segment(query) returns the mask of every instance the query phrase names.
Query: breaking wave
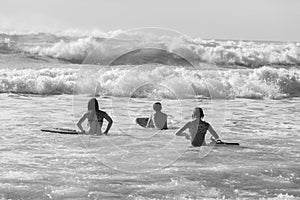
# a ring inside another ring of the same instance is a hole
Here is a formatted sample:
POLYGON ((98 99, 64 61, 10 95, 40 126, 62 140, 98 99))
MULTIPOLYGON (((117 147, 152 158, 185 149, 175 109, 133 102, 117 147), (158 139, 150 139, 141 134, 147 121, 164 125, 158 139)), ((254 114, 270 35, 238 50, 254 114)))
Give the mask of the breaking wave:
MULTIPOLYGON (((183 36, 161 36, 154 39, 145 35, 140 35, 119 31, 111 33, 103 34, 90 33, 90 35, 82 34, 70 34, 68 35, 60 34, 40 33, 23 35, 2 33, 0 36, 0 53, 23 53, 33 56, 42 56, 60 59, 73 63, 77 63, 81 64, 89 53, 98 46, 103 44, 103 41, 110 41, 117 47, 124 48, 122 52, 127 53, 132 50, 136 50, 145 47, 155 47, 166 50, 168 52, 177 54, 193 63, 210 63, 224 66, 229 65, 235 65, 244 66, 248 68, 254 68, 264 66, 280 65, 281 66, 300 66, 300 44, 295 42, 268 42, 246 41, 228 41, 214 40, 194 39, 183 36), (122 35, 111 39, 117 34, 122 35)), ((104 60, 110 60, 114 55, 114 49, 103 54, 99 55, 104 60)), ((121 65, 127 63, 119 63, 121 65)), ((107 63, 99 63, 102 64, 109 64, 107 63)))
POLYGON ((47 68, 44 69, 37 70, 31 69, 22 69, 18 70, 4 69, 0 69, 0 92, 5 93, 9 92, 18 93, 41 94, 50 94, 48 95, 57 94, 73 94, 73 89, 77 79, 77 70, 73 69, 63 69, 53 68, 51 69, 47 68))
POLYGON ((269 67, 264 67, 256 69, 234 69, 222 71, 205 70, 201 71, 180 67, 160 65, 154 66, 149 66, 140 65, 138 66, 118 66, 110 67, 106 66, 100 67, 96 70, 66 68, 62 69, 57 68, 33 69, 21 69, 17 70, 3 69, 0 70, 0 92, 5 93, 11 92, 15 93, 46 94, 50 95, 61 94, 82 94, 107 96, 138 97, 158 97, 174 99, 175 98, 193 98, 197 97, 202 98, 250 98, 259 99, 266 98, 277 99, 289 97, 300 97, 300 70, 295 68, 289 69, 277 69, 269 67))

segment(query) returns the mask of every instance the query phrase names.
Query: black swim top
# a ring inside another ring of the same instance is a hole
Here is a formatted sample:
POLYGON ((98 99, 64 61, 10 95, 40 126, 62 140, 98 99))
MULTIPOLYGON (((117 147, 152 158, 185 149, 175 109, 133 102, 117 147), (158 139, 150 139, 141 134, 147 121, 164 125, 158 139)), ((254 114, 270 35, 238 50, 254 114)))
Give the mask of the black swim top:
POLYGON ((203 146, 202 145, 205 139, 205 135, 210 125, 207 122, 203 121, 200 120, 198 126, 196 136, 195 135, 193 142, 192 140, 192 145, 195 147, 203 146))

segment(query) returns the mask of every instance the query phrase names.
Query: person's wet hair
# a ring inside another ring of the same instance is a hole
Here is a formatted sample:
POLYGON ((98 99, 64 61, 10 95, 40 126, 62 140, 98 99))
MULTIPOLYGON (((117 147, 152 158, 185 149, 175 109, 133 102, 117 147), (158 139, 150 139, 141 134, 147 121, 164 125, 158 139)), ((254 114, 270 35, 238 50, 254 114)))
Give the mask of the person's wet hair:
POLYGON ((202 108, 198 107, 196 107, 193 112, 193 113, 192 117, 195 118, 199 117, 200 119, 204 117, 204 113, 202 108))
POLYGON ((93 98, 89 100, 88 105, 88 110, 97 111, 99 110, 99 106, 98 102, 96 98, 93 98))
POLYGON ((160 111, 162 108, 162 106, 160 102, 157 102, 153 104, 153 109, 156 111, 160 111))
POLYGON ((98 102, 96 98, 93 98, 89 100, 88 105, 88 110, 91 111, 95 111, 90 114, 93 114, 95 112, 96 116, 99 122, 101 120, 99 108, 99 106, 98 102))

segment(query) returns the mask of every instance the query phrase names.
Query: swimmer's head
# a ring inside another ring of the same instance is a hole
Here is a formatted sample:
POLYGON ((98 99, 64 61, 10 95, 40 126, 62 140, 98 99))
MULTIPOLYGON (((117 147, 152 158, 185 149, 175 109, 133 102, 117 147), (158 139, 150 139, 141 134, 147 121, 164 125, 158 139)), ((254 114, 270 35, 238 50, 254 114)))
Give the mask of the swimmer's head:
POLYGON ((88 105, 88 110, 92 111, 96 111, 99 110, 99 106, 98 102, 96 98, 93 98, 89 100, 88 105))
POLYGON ((157 102, 153 104, 153 107, 154 111, 159 112, 157 111, 161 111, 162 107, 161 103, 159 102, 157 102))
POLYGON ((204 113, 202 109, 203 108, 197 107, 196 107, 193 112, 192 117, 194 118, 198 118, 202 119, 204 117, 204 113))

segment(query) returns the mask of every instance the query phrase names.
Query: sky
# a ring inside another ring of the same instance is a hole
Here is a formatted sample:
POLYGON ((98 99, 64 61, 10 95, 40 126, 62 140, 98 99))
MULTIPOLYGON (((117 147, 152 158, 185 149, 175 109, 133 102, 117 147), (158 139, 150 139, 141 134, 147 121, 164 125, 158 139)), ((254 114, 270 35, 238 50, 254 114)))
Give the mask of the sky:
POLYGON ((0 0, 0 30, 6 29, 20 31, 60 31, 73 29, 86 31, 93 30, 98 30, 106 32, 116 30, 127 30, 144 27, 159 27, 172 29, 195 38, 214 39, 256 40, 279 41, 300 41, 300 0, 184 0, 86 0, 0 0))

